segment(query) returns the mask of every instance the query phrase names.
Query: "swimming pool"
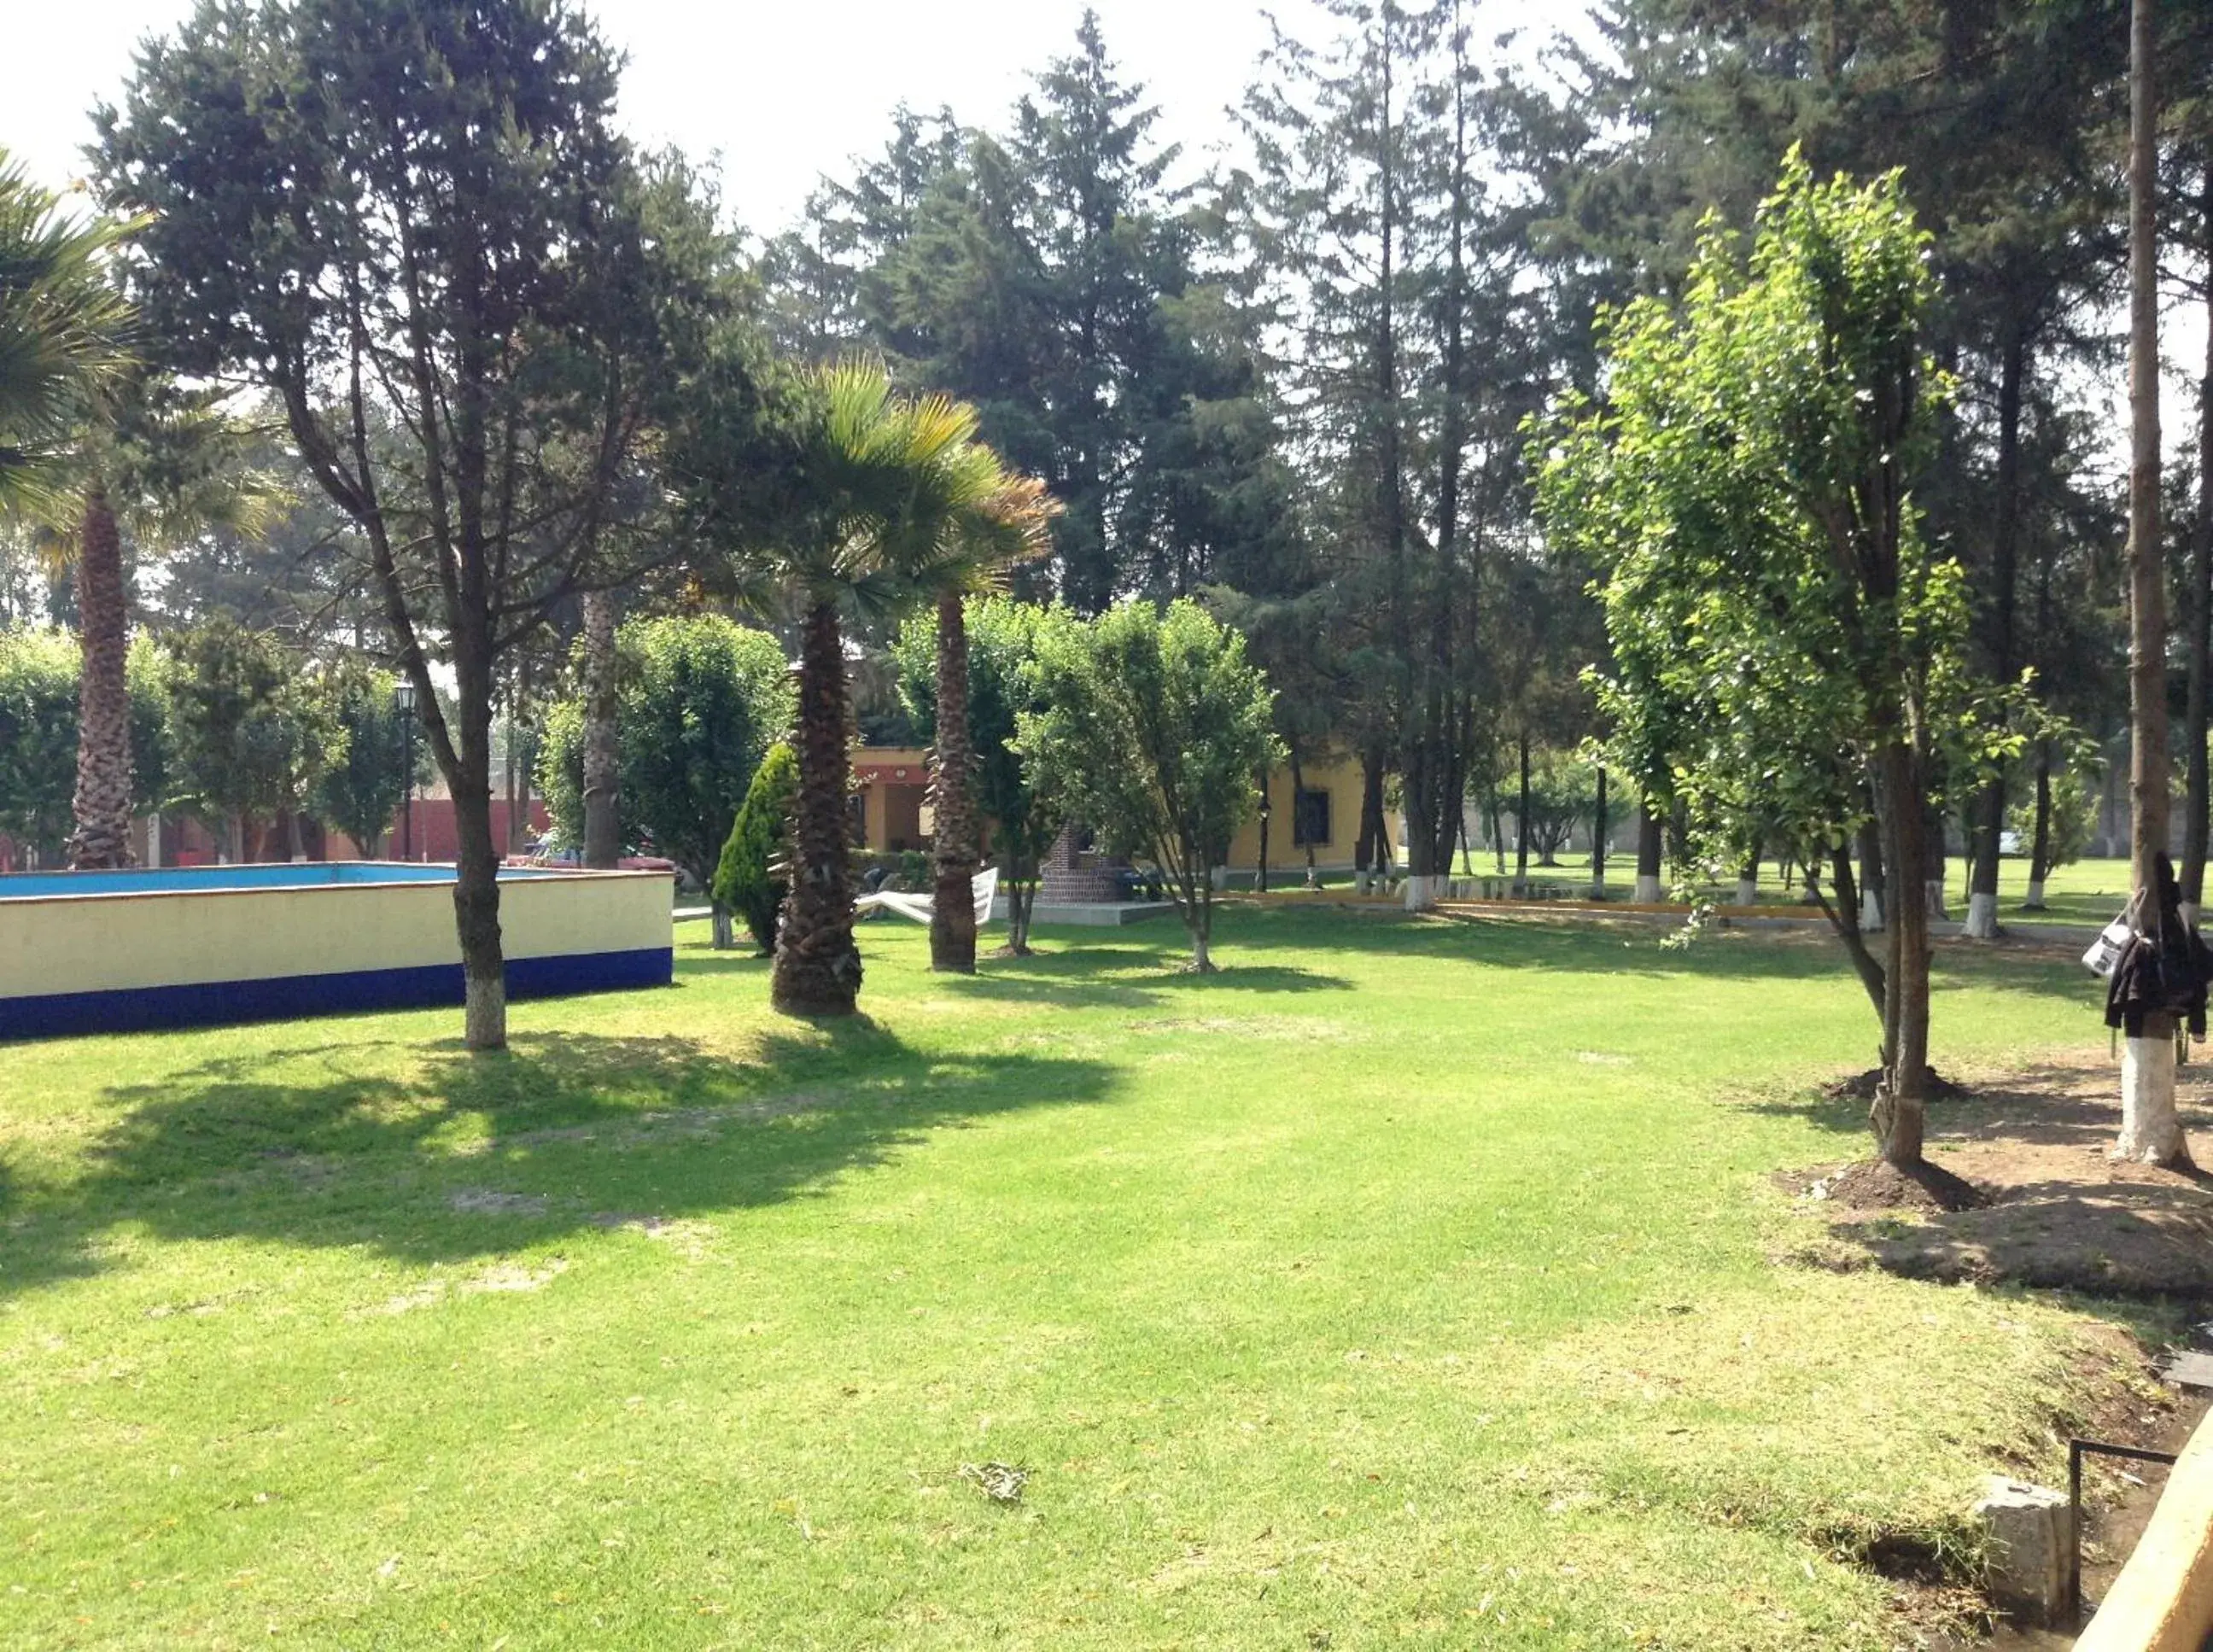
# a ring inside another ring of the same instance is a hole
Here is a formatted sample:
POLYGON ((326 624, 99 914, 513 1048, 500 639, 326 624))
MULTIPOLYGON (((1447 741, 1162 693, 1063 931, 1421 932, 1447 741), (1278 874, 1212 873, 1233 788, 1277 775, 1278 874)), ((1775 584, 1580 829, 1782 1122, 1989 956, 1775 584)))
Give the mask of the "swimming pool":
MULTIPOLYGON (((306 863, 0 875, 0 1039, 119 1032, 461 1003, 464 988, 452 907, 453 867, 394 863, 306 863)), ((532 868, 503 869, 501 918, 510 999, 669 984, 674 974, 671 879, 661 873, 578 872, 532 868)))

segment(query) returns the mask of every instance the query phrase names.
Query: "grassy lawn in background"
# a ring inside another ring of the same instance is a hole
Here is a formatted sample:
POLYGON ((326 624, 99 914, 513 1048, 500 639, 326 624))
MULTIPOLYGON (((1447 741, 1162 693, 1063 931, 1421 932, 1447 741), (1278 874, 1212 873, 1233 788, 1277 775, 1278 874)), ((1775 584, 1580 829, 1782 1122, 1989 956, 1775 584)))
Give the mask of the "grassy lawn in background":
MULTIPOLYGON (((2002 922, 2101 927, 2125 905, 2131 884, 2126 858, 2087 859, 2053 869, 2046 881, 2045 908, 2037 911, 2023 907, 2028 866, 2025 858, 2008 857, 2001 862, 2000 894, 2002 922)), ((1582 899, 1590 886, 1590 858, 1586 851, 1563 852, 1555 866, 1530 865, 1531 882, 1558 888, 1564 898, 1582 899)), ((1615 852, 1607 856, 1606 886, 1610 899, 1628 900, 1635 890, 1635 854, 1615 852)), ((1758 886, 1762 903, 1790 906, 1801 903, 1802 884, 1787 887, 1779 881, 1774 860, 1763 861, 1758 886)), ((1963 858, 1954 854, 1947 863, 1947 899, 1954 919, 1965 917, 1967 867, 1963 858)), ((1455 876, 1499 877, 1497 860, 1490 850, 1482 849, 1457 857, 1455 876)), ((1298 887, 1304 875, 1299 869, 1277 867, 1271 877, 1271 887, 1279 891, 1298 887)), ((1725 904, 1734 897, 1734 884, 1715 887, 1711 897, 1725 904)), ((1331 887, 1350 887, 1350 874, 1335 874, 1324 880, 1331 887)), ((1236 887, 1250 887, 1250 869, 1232 875, 1236 887)), ((1509 852, 1505 875, 1510 876, 1515 861, 1509 852)))
MULTIPOLYGON (((1785 1204, 1768 1173, 1862 1152, 1856 1111, 1813 1100, 1808 1084, 1868 1059, 1871 1017, 1830 946, 1726 936, 1680 952, 1602 929, 1246 909, 1222 917, 1217 978, 1176 974, 1179 929, 1046 932, 1044 956, 936 978, 918 927, 866 926, 866 1020, 816 1027, 767 1013, 764 964, 686 942, 674 990, 517 1006, 510 1053, 470 1059, 442 1012, 0 1048, 0 1643, 11 1648, 1495 1647, 1877 1648, 1898 1639, 1887 1585, 1850 1558, 1880 1533, 1948 1543, 1985 1472, 2059 1472, 2051 1428, 2113 1363, 2113 1308, 1773 1265, 1785 1204), (1019 1506, 994 1505, 960 1472, 994 1460, 1030 1471, 1019 1506)), ((1936 1052, 1948 1070, 2102 1044, 2094 994, 2071 965, 1943 952, 1936 1052)))

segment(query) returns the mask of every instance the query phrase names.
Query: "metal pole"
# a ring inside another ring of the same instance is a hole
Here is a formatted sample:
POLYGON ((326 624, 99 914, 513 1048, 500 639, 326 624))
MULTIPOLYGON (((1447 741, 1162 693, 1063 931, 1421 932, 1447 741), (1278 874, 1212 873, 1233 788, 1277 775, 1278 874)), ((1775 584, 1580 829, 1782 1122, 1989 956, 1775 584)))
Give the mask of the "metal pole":
POLYGON ((403 802, 402 832, 402 861, 412 861, 412 817, 415 777, 412 756, 413 712, 412 703, 403 711, 403 767, 406 780, 406 788, 403 802))

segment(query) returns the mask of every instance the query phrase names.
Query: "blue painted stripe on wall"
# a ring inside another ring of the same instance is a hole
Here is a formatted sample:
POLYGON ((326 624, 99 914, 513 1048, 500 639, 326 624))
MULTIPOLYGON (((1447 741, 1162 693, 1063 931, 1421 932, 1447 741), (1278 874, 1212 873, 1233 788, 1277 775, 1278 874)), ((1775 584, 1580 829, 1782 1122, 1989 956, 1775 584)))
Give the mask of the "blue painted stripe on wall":
MULTIPOLYGON (((0 1000, 0 1039, 18 1039, 230 1024, 384 1010, 460 1005, 465 997, 461 966, 458 964, 333 973, 290 978, 40 996, 0 1000)), ((671 984, 674 952, 665 948, 635 950, 509 960, 506 969, 509 996, 515 1000, 671 984)))

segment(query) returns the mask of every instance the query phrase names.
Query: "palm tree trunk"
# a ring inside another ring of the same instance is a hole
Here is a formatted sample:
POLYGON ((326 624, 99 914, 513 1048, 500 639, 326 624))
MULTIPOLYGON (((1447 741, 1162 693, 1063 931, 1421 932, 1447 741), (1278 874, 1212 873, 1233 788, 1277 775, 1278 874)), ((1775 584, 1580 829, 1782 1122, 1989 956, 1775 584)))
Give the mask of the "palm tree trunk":
POLYGON ((799 732, 800 789, 795 809, 793 867, 772 970, 771 1001, 778 1011, 802 1015, 849 1015, 855 1009, 863 969, 854 938, 846 800, 850 782, 848 709, 842 637, 835 605, 822 601, 811 609, 805 622, 801 654, 799 732))
POLYGON ((621 851, 618 785, 619 764, 615 603, 611 592, 587 592, 582 600, 586 665, 583 771, 584 840, 582 852, 585 866, 606 870, 618 866, 621 851))
POLYGON ((70 864, 80 870, 125 867, 133 863, 131 844, 132 759, 126 677, 128 614, 118 527, 101 486, 96 481, 87 491, 81 528, 78 567, 79 626, 82 653, 79 740, 70 864))
POLYGON ((968 649, 962 598, 957 590, 940 593, 937 614, 936 732, 933 764, 935 889, 930 933, 932 970, 972 974, 975 971, 977 927, 972 885, 982 859, 972 781, 973 758, 968 725, 968 649))

